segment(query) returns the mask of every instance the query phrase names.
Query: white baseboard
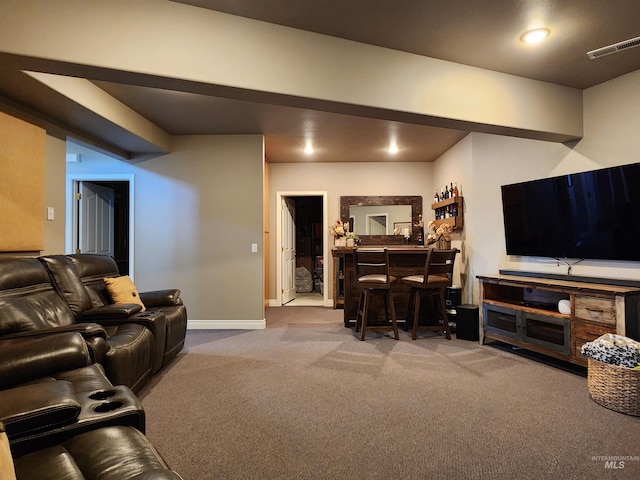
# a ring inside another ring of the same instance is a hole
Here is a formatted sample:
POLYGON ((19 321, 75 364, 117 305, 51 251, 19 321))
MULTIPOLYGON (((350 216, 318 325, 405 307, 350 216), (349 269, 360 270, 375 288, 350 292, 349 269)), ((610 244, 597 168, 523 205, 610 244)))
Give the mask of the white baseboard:
POLYGON ((260 320, 187 320, 187 330, 206 329, 245 329, 247 330, 266 329, 266 319, 260 320))

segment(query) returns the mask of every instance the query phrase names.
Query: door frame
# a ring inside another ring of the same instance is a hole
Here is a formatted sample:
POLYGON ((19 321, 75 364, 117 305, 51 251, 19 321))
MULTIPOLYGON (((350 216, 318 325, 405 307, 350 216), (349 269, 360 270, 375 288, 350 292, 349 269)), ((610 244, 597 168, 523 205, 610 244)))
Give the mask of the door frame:
MULTIPOLYGON (((283 197, 300 197, 309 196, 322 197, 322 217, 323 225, 328 225, 328 199, 327 191, 277 191, 276 194, 276 257, 276 306, 282 306, 282 273, 282 218, 281 205, 283 197)), ((328 257, 329 253, 327 237, 323 238, 323 257, 325 266, 324 271, 323 305, 329 307, 327 282, 328 276, 328 257)))
POLYGON ((135 232, 134 228, 135 222, 135 195, 134 174, 66 174, 66 214, 65 237, 65 250, 67 254, 74 253, 77 246, 77 229, 79 212, 75 198, 75 192, 80 181, 92 182, 111 181, 124 181, 128 182, 129 188, 129 276, 135 281, 134 245, 135 246, 134 240, 135 232))

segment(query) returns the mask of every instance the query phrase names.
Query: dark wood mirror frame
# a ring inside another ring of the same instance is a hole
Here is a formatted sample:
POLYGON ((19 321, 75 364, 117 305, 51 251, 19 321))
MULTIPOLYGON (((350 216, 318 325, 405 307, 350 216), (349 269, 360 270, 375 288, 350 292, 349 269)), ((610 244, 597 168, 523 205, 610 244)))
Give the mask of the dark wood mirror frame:
MULTIPOLYGON (((418 224, 420 215, 422 215, 422 196, 340 196, 340 217, 343 222, 349 222, 351 206, 409 205, 412 207, 412 225, 418 224)), ((399 235, 360 235, 361 244, 390 245, 404 244, 405 240, 403 236, 399 235)), ((413 226, 409 243, 417 244, 418 231, 416 227, 413 226)))

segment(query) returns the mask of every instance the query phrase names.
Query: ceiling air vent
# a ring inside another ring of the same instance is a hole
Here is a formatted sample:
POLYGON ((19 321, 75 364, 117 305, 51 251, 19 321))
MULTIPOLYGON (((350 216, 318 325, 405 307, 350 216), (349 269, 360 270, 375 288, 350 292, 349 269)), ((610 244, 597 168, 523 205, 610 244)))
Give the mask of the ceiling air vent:
POLYGON ((587 52, 588 57, 591 59, 595 59, 604 56, 612 54, 617 53, 624 50, 635 47, 640 46, 640 37, 636 37, 631 39, 620 42, 594 50, 587 52))

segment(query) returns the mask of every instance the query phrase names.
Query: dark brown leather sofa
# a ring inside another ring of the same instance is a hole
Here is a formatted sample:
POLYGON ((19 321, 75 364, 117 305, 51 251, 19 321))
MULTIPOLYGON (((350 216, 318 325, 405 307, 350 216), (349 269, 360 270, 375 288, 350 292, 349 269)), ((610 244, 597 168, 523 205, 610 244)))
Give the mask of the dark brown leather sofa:
POLYGON ((79 322, 66 301, 56 290, 51 282, 48 271, 38 258, 0 258, 0 339, 39 337, 67 331, 76 331, 81 333, 90 349, 91 358, 96 362, 102 364, 110 381, 115 385, 124 385, 137 392, 150 377, 152 372, 155 340, 151 331, 142 324, 110 317, 95 319, 90 322, 79 322))
POLYGON ((114 305, 105 285, 104 278, 115 278, 120 276, 117 264, 113 258, 107 256, 87 254, 74 254, 63 256, 45 256, 40 258, 50 271, 53 283, 75 313, 78 321, 92 321, 109 316, 113 317, 117 311, 120 318, 126 318, 130 321, 146 325, 153 332, 159 350, 154 363, 154 372, 172 360, 183 348, 187 329, 187 310, 180 297, 180 289, 170 289, 138 293, 146 308, 142 314, 139 307, 131 305, 136 310, 133 314, 123 311, 123 305, 114 305), (157 320, 164 316, 162 323, 157 320), (84 286, 83 290, 78 287, 84 286))
POLYGON ((92 362, 86 343, 78 332, 66 332, 43 337, 0 340, 0 419, 5 425, 14 456, 19 456, 38 449, 56 444, 73 436, 99 427, 116 425, 133 427, 144 433, 145 429, 145 414, 140 402, 131 390, 124 386, 115 386, 107 379, 101 365, 92 362))
POLYGON ((152 374, 172 359, 183 348, 186 331, 186 309, 179 298, 178 289, 141 294, 150 312, 140 313, 140 305, 115 305, 110 303, 101 278, 118 273, 103 267, 111 264, 95 257, 86 263, 82 255, 73 263, 70 255, 34 258, 0 258, 0 440, 9 439, 17 480, 100 478, 104 480, 130 478, 140 480, 181 480, 180 476, 170 469, 145 436, 145 413, 135 394, 152 374))
POLYGON ((144 412, 133 392, 125 387, 111 385, 99 364, 93 364, 86 343, 79 333, 67 332, 43 337, 0 340, 0 478, 14 478, 14 465, 16 480, 62 480, 99 479, 177 480, 182 478, 170 469, 160 455, 144 435, 144 412))
POLYGON ((83 480, 88 479, 115 480, 131 479, 140 480, 181 480, 180 475, 170 469, 159 453, 142 433, 131 427, 113 426, 102 428, 77 435, 57 445, 40 450, 15 459, 16 480, 41 480, 45 478, 53 480, 83 480), (47 476, 43 478, 43 472, 47 472, 47 476))

